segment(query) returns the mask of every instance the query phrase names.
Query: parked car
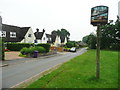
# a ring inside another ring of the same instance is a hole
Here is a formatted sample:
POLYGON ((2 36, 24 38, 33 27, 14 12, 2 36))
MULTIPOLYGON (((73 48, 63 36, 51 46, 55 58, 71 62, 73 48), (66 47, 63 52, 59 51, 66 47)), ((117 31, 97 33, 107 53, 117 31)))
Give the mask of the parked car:
POLYGON ((76 52, 76 47, 72 47, 70 50, 70 52, 76 52))

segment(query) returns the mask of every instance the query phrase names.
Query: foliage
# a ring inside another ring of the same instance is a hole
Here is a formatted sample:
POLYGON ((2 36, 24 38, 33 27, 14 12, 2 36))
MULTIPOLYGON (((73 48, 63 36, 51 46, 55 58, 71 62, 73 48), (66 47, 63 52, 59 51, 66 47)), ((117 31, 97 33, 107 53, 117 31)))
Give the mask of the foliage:
POLYGON ((33 51, 38 51, 40 53, 45 53, 46 51, 44 47, 38 46, 37 47, 33 47, 27 48, 26 47, 20 50, 20 51, 23 55, 30 54, 28 53, 32 54, 35 52, 33 51))
POLYGON ((45 53, 46 51, 46 49, 45 48, 40 46, 36 46, 35 49, 40 53, 45 53))
POLYGON ((67 48, 71 48, 74 47, 74 43, 70 42, 67 42, 66 44, 67 48))
POLYGON ((70 34, 68 30, 67 32, 67 30, 62 28, 61 30, 57 29, 59 30, 53 30, 51 33, 51 35, 58 36, 56 35, 63 37, 67 37, 67 41, 69 41, 69 38, 70 34))
MULTIPOLYGON (((118 19, 115 23, 114 25, 112 22, 111 22, 107 24, 100 27, 101 32, 100 39, 100 48, 103 49, 109 49, 116 50, 120 50, 120 44, 119 46, 120 40, 120 22, 118 19)), ((90 48, 95 49, 96 47, 96 35, 92 34, 88 35, 82 38, 84 39, 82 41, 86 43, 87 43, 90 48)))
POLYGON ((9 49, 11 51, 19 51, 23 48, 25 47, 30 48, 28 47, 35 45, 31 43, 7 43, 7 49, 9 49))
POLYGON ((30 53, 31 53, 30 49, 25 47, 26 48, 23 48, 19 51, 24 55, 30 53))
POLYGON ((45 48, 46 52, 49 52, 50 48, 50 44, 38 44, 35 46, 40 46, 45 48))
POLYGON ((119 43, 118 45, 120 38, 120 21, 117 20, 117 22, 115 24, 109 23, 101 27, 101 37, 102 35, 101 40, 101 49, 109 49, 118 50, 119 43))
POLYGON ((96 48, 96 35, 93 33, 91 33, 91 34, 84 37, 83 38, 82 42, 83 40, 83 42, 88 44, 89 48, 94 49, 96 48))
POLYGON ((65 63, 60 67, 54 71, 44 76, 28 86, 27 88, 118 88, 118 62, 117 55, 118 57, 118 52, 114 51, 107 51, 101 50, 101 75, 99 81, 95 76, 96 72, 95 68, 96 66, 96 62, 95 55, 96 51, 94 50, 89 50, 89 51, 81 55, 74 58, 68 62, 65 63))

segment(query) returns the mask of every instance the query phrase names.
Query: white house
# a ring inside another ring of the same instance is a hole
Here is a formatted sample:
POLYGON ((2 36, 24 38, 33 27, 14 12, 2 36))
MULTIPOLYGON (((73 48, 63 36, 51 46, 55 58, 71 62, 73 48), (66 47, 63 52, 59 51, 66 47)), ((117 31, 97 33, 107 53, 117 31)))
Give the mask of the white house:
POLYGON ((61 41, 60 36, 57 35, 54 43, 53 46, 55 46, 59 47, 61 45, 61 41))
POLYGON ((31 27, 21 27, 10 25, 2 24, 1 38, 2 37, 6 38, 5 39, 5 42, 11 42, 26 43, 34 43, 35 37, 31 27))
POLYGON ((35 29, 37 30, 34 34, 36 38, 35 43, 38 43, 36 44, 41 43, 51 43, 51 35, 50 34, 46 34, 44 28, 42 32, 39 32, 39 29, 35 29))
MULTIPOLYGON (((27 27, 29 28, 26 27, 26 28, 27 32, 26 32, 22 41, 19 42, 21 43, 34 43, 34 42, 36 38, 31 27, 27 27)), ((21 28, 21 30, 26 30, 25 29, 25 28, 21 28)), ((23 32, 24 32, 25 31, 23 31, 23 32)))

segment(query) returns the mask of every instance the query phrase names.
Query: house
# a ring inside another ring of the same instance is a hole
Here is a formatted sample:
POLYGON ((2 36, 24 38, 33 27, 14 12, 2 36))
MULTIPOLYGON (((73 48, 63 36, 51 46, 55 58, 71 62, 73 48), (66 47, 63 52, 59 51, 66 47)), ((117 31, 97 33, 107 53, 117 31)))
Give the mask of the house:
POLYGON ((5 42, 11 42, 26 43, 34 43, 35 37, 31 27, 20 27, 11 25, 3 24, 2 25, 2 31, 0 31, 0 37, 4 37, 5 38, 5 42))

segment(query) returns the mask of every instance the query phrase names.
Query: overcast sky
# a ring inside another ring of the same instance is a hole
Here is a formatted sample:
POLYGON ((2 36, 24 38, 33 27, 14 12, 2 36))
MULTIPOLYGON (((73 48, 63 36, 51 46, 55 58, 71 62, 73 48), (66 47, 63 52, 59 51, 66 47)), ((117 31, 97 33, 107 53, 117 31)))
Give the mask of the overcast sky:
POLYGON ((0 14, 2 17, 3 23, 6 24, 18 26, 23 27, 32 27, 32 28, 35 33, 37 27, 38 28, 39 28, 41 32, 43 28, 46 30, 46 33, 51 33, 51 31, 63 28, 68 30, 70 33, 70 40, 75 40, 77 41, 82 40, 82 37, 91 33, 91 32, 95 32, 96 28, 91 25, 90 24, 90 20, 91 8, 95 6, 102 5, 108 6, 109 8, 109 20, 114 20, 114 22, 117 18, 116 17, 118 14, 118 3, 120 0, 0 0, 0 14))

